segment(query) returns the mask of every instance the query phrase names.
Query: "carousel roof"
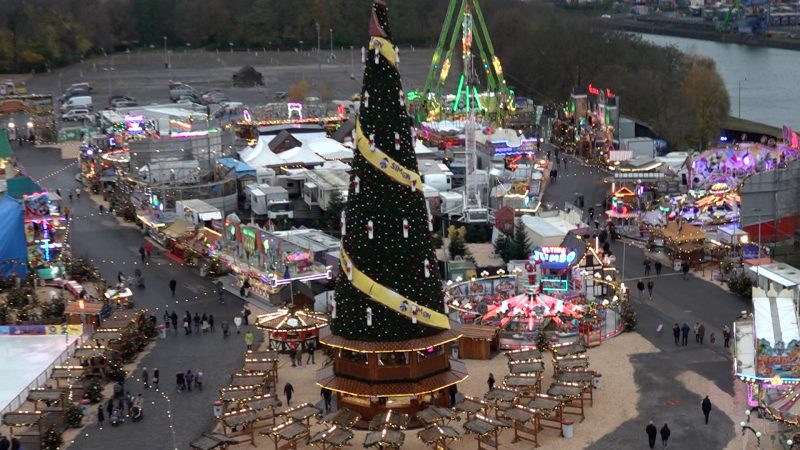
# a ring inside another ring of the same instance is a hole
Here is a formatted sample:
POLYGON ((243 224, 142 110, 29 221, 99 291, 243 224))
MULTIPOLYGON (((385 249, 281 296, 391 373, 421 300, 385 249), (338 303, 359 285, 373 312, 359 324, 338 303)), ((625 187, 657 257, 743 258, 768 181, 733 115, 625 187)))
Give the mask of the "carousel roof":
POLYGON ((676 222, 671 222, 663 229, 662 233, 665 238, 671 239, 680 244, 695 241, 705 240, 705 233, 701 228, 685 223, 680 225, 676 222))
POLYGON ((764 405, 769 415, 773 417, 776 421, 784 422, 796 425, 800 423, 800 395, 800 387, 795 387, 782 396, 764 405))
POLYGON ((326 315, 312 311, 300 310, 280 309, 279 311, 257 316, 256 323, 257 327, 271 331, 296 331, 322 328, 328 325, 328 319, 326 315))

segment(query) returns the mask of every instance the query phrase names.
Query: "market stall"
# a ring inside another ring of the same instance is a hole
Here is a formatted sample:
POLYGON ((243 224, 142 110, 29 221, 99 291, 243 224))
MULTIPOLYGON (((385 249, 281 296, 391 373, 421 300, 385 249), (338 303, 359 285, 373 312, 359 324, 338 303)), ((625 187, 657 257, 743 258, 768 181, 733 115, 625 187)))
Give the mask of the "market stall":
POLYGON ((705 234, 703 230, 695 226, 678 221, 672 221, 658 233, 663 239, 664 246, 673 262, 685 261, 692 265, 698 264, 702 261, 705 241, 705 234))

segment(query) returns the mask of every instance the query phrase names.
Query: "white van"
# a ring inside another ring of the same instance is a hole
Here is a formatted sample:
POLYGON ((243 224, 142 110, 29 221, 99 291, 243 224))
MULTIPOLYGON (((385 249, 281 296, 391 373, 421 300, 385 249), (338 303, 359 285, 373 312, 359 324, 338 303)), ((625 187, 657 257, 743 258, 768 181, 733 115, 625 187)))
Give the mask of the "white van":
POLYGON ((61 115, 61 119, 64 121, 82 121, 90 117, 91 114, 89 110, 85 108, 76 108, 68 110, 61 115))
POLYGON ((71 109, 79 108, 92 109, 92 96, 77 96, 69 99, 61 105, 60 109, 62 113, 63 113, 71 109))

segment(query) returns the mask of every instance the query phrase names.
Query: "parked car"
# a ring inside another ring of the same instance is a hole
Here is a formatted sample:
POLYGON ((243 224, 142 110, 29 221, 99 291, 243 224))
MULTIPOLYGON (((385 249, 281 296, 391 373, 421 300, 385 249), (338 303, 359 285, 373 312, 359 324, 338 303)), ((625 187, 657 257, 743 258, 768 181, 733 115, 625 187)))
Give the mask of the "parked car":
POLYGON ((273 93, 273 97, 278 100, 282 100, 288 97, 288 93, 284 91, 276 91, 273 93))
POLYGON ((75 83, 71 85, 67 88, 67 91, 76 90, 81 90, 92 91, 93 87, 89 83, 85 82, 80 82, 82 83, 75 83))
POLYGON ((124 100, 119 100, 117 101, 111 105, 113 109, 126 108, 138 106, 138 103, 134 101, 124 100))
POLYGON ((83 89, 77 88, 75 89, 67 90, 60 98, 59 100, 62 104, 66 102, 70 99, 74 97, 81 96, 87 96, 92 95, 88 89, 83 89))
POLYGON ((170 82, 169 90, 170 96, 171 101, 175 102, 183 96, 192 95, 195 93, 193 88, 189 85, 181 83, 176 83, 170 82))
POLYGON ((92 113, 88 109, 84 108, 76 108, 68 110, 61 115, 61 119, 64 121, 82 121, 90 117, 92 113))
POLYGON ((201 95, 202 102, 208 105, 209 104, 216 104, 228 101, 231 101, 225 94, 218 90, 213 90, 205 92, 201 95))
POLYGON ((60 110, 63 113, 69 110, 73 109, 77 109, 81 108, 91 110, 92 108, 92 96, 76 96, 70 98, 65 102, 61 105, 60 110))

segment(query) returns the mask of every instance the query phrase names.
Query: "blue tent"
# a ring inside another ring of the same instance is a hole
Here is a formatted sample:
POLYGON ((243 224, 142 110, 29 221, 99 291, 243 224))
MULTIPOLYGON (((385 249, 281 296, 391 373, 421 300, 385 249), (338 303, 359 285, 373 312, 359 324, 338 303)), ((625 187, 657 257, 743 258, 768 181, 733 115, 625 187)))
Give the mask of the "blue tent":
POLYGON ((8 196, 4 196, 0 201, 0 276, 5 277, 11 276, 15 273, 23 279, 27 273, 27 251, 23 220, 23 209, 20 203, 8 196))
POLYGON ((231 169, 235 169, 237 179, 241 178, 245 176, 256 176, 256 169, 241 161, 228 157, 224 158, 218 158, 217 163, 227 168, 231 169))

